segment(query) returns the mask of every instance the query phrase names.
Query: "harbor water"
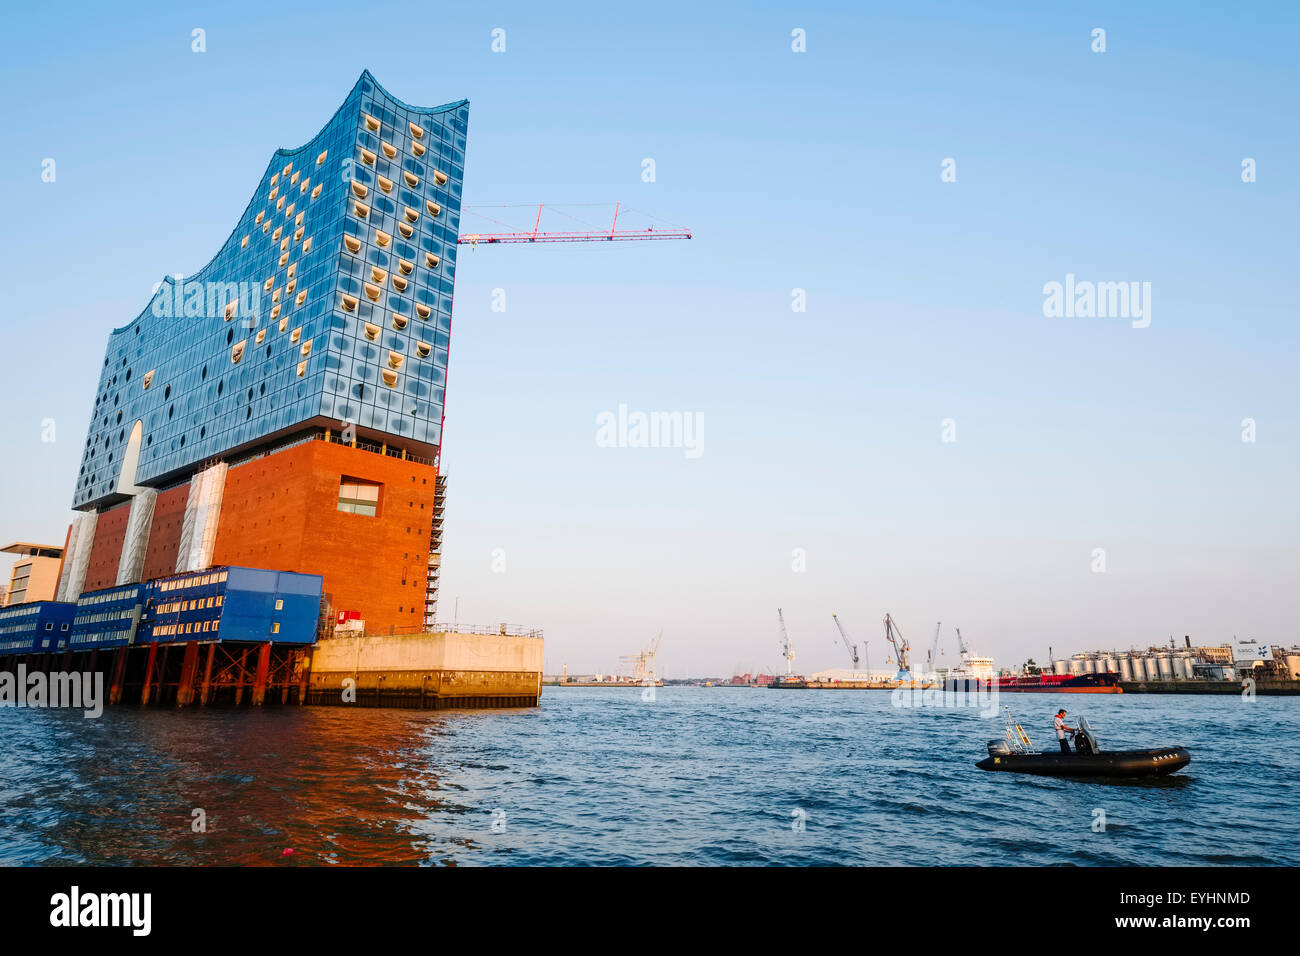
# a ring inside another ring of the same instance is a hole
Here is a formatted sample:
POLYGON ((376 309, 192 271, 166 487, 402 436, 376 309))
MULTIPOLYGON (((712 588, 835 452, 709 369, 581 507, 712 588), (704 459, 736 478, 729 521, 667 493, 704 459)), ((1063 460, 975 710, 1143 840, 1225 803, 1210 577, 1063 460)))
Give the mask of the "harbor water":
POLYGON ((1003 724, 970 708, 894 708, 889 692, 662 687, 647 701, 641 689, 547 688, 538 709, 434 712, 303 707, 253 709, 109 709, 97 720, 69 711, 0 708, 0 864, 808 865, 1297 865, 1300 815, 1300 701, 1290 698, 1002 694, 1038 746, 1055 749, 1051 716, 1060 705, 1088 718, 1104 750, 1181 744, 1192 750, 1192 765, 1173 777, 1123 782, 1080 781, 982 772, 974 766, 1003 724))

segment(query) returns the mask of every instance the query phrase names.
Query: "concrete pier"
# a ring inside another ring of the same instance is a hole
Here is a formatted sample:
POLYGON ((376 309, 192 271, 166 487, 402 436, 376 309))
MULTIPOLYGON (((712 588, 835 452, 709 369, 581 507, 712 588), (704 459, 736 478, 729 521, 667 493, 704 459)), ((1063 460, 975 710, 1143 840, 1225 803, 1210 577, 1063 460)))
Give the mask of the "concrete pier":
MULTIPOLYGON (((1169 680, 1163 681, 1119 682, 1125 693, 1178 694, 1205 695, 1242 695, 1244 690, 1242 681, 1169 680)), ((1255 684, 1254 693, 1261 696, 1300 696, 1300 681, 1278 680, 1260 680, 1255 684)))
POLYGON ((538 632, 492 633, 455 631, 404 635, 340 636, 321 640, 311 652, 309 684, 305 701, 309 704, 423 708, 438 709, 453 707, 536 707, 541 694, 544 643, 538 632))

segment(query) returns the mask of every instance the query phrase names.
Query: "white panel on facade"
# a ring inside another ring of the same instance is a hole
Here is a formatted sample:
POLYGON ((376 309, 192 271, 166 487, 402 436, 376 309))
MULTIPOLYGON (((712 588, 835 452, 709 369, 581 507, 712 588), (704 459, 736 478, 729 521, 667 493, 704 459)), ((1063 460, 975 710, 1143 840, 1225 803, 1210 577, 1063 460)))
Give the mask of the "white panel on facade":
POLYGON ((191 482, 183 521, 181 538, 177 558, 176 573, 197 571, 210 567, 219 522, 220 512, 228 466, 224 463, 218 463, 196 474, 191 482))
POLYGON ((55 598, 62 602, 75 602, 80 596, 83 589, 89 561, 94 542, 98 515, 96 511, 78 513, 73 522, 63 567, 55 598))
POLYGON ((143 489, 132 498, 115 585, 121 585, 141 582, 147 550, 158 494, 155 489, 143 489))

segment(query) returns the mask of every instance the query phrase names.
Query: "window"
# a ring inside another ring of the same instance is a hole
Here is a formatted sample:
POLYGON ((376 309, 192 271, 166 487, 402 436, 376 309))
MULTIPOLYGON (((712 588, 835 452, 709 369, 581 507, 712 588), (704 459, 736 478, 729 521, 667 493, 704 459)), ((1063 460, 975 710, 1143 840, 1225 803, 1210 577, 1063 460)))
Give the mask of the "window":
POLYGON ((275 611, 283 610, 284 604, 283 599, 277 599, 275 603, 275 611))
POLYGON ((377 516, 380 484, 345 476, 341 478, 337 509, 343 512, 369 516, 377 516))
POLYGON ((278 634, 280 630, 280 622, 273 622, 272 627, 271 634, 278 634))

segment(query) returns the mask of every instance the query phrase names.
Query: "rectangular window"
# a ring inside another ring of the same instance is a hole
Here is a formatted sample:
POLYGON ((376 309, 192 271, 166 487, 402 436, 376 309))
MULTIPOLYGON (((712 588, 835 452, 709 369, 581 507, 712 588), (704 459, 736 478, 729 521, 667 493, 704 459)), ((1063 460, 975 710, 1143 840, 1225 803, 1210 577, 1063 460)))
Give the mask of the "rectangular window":
POLYGON ((283 609, 284 604, 283 599, 277 599, 275 603, 275 610, 279 611, 283 609))
POLYGON ((370 516, 377 516, 380 484, 345 476, 341 478, 337 508, 341 512, 370 516))
POLYGON ((280 622, 274 622, 272 626, 272 634, 278 634, 280 631, 280 622))

